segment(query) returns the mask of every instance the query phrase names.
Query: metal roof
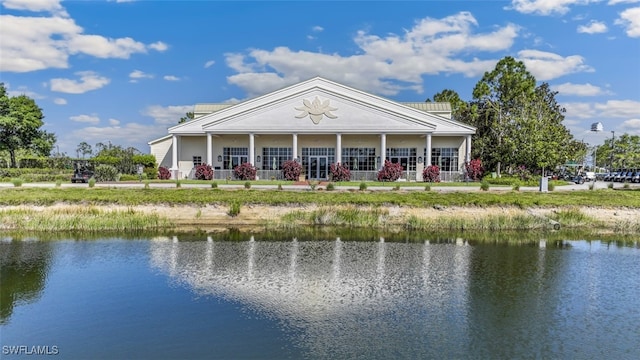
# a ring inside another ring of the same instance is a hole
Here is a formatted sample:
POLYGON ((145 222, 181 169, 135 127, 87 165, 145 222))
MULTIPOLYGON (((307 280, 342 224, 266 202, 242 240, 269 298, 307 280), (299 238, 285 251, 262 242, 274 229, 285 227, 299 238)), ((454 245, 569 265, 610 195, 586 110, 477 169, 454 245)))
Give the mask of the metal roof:
POLYGON ((223 109, 227 108, 235 104, 231 103, 202 103, 200 104, 196 104, 194 108, 194 118, 195 118, 212 113, 216 112, 223 109))
POLYGON ((427 112, 452 112, 451 106, 449 102, 402 102, 401 104, 427 112))

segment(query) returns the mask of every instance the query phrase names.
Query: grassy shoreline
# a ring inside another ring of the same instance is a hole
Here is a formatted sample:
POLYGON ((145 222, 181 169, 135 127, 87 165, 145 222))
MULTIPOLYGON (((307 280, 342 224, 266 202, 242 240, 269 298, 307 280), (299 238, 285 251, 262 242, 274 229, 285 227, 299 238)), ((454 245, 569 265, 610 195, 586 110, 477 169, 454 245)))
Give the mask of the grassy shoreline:
POLYGON ((512 206, 522 208, 534 207, 583 206, 625 208, 640 208, 640 189, 628 190, 617 190, 607 189, 584 191, 548 192, 549 193, 506 191, 495 192, 469 191, 438 192, 432 191, 309 191, 249 190, 228 190, 197 188, 152 188, 148 189, 128 188, 16 188, 0 188, 0 206, 23 205, 50 205, 58 203, 95 205, 112 204, 133 206, 146 204, 189 205, 224 204, 239 203, 244 205, 255 204, 283 206, 312 204, 329 206, 349 204, 359 206, 386 206, 429 207, 434 205, 487 207, 492 206, 512 206))
POLYGON ((304 227, 323 227, 388 230, 393 232, 456 231, 553 231, 559 229, 589 229, 594 232, 624 234, 640 234, 640 190, 610 190, 538 193, 510 191, 492 192, 453 192, 443 193, 428 191, 331 191, 225 190, 197 188, 142 189, 118 188, 0 188, 0 231, 25 231, 48 232, 73 231, 91 232, 112 231, 158 231, 182 229, 206 229, 240 227, 249 227, 264 231, 287 231, 304 227), (627 217, 618 217, 621 211, 631 212, 627 217))

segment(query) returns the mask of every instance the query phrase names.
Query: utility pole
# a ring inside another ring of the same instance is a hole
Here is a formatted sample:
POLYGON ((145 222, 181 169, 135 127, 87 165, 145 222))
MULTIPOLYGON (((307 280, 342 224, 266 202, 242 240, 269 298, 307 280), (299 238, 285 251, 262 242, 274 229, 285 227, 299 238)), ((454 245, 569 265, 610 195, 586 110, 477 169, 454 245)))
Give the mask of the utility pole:
POLYGON ((611 131, 612 135, 611 151, 610 158, 610 172, 613 171, 613 165, 615 148, 614 143, 615 145, 615 131, 611 131))

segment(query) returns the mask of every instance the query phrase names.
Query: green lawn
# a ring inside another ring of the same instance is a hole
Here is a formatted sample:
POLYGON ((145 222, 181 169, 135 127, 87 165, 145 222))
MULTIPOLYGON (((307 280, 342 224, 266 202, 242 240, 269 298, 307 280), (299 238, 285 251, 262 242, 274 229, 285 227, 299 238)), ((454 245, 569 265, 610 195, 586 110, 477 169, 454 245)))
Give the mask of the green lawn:
POLYGON ((605 207, 627 207, 640 208, 640 190, 618 190, 606 189, 590 191, 570 191, 542 193, 509 191, 493 192, 474 192, 400 191, 288 191, 266 190, 225 190, 206 188, 152 188, 147 189, 109 188, 102 187, 58 188, 7 187, 0 189, 0 205, 16 205, 27 204, 50 205, 58 202, 86 204, 106 204, 111 203, 123 205, 154 204, 229 204, 235 202, 243 204, 287 205, 294 204, 315 204, 322 205, 345 204, 380 206, 389 205, 423 207, 436 205, 449 206, 514 206, 522 208, 536 206, 582 206, 605 207))

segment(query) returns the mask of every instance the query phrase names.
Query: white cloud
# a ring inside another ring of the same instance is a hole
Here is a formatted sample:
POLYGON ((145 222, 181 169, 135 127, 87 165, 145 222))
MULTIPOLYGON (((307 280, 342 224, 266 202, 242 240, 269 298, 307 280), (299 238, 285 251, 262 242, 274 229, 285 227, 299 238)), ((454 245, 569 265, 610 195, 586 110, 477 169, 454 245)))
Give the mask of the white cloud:
POLYGON ((597 116, 597 112, 594 108, 592 103, 563 103, 562 106, 564 106, 566 110, 566 117, 572 117, 576 118, 585 119, 593 118, 597 116))
POLYGON ((8 9, 17 10, 24 10, 34 12, 47 12, 60 17, 67 17, 68 15, 66 11, 60 4, 60 0, 5 0, 2 2, 2 6, 8 9))
POLYGON ((204 68, 208 68, 214 65, 215 63, 215 61, 214 60, 210 60, 208 61, 204 64, 204 68))
POLYGON ((634 8, 630 8, 625 10, 620 13, 620 18, 616 20, 614 24, 624 26, 626 29, 626 34, 630 37, 640 37, 640 7, 636 7, 634 8))
POLYGON ((628 132, 632 135, 640 135, 640 118, 636 118, 634 119, 630 119, 625 121, 621 124, 621 128, 624 132, 628 132))
POLYGON ((601 114, 609 117, 624 118, 640 118, 640 101, 628 100, 610 100, 605 103, 598 103, 594 104, 594 109, 598 110, 601 114))
POLYGON ((605 23, 592 20, 588 25, 584 25, 578 26, 577 31, 579 33, 585 33, 590 34, 603 33, 607 31, 607 27, 605 23))
POLYGON ((154 78, 154 75, 145 73, 142 71, 138 70, 134 70, 129 74, 130 82, 134 82, 134 83, 138 81, 138 79, 146 79, 144 78, 150 79, 154 78))
POLYGON ((92 71, 84 71, 80 72, 76 72, 75 75, 80 76, 80 80, 76 80, 59 78, 51 79, 50 82, 50 87, 52 91, 74 94, 80 94, 101 88, 110 83, 110 79, 99 75, 92 71))
POLYGON ((59 105, 66 105, 67 103, 66 99, 62 98, 56 98, 52 101, 56 104, 59 105))
POLYGON ((610 92, 601 88, 597 86, 592 85, 588 83, 582 84, 565 83, 557 85, 551 87, 554 91, 558 91, 560 96, 565 95, 588 96, 594 96, 601 95, 610 94, 610 92))
POLYGON ((75 122, 77 122, 95 124, 99 123, 100 121, 99 117, 98 117, 94 115, 86 115, 82 114, 84 115, 71 116, 69 119, 75 122))
POLYGON ((323 27, 316 25, 317 26, 313 26, 312 29, 313 32, 321 32, 325 29, 323 27))
POLYGON ((148 116, 153 118, 157 124, 168 125, 170 126, 177 125, 181 117, 184 117, 187 112, 193 112, 193 105, 188 105, 168 106, 164 107, 159 105, 153 105, 148 107, 141 112, 143 115, 148 116))
POLYGON ((68 62, 69 56, 83 54, 99 58, 115 58, 128 59, 132 54, 141 53, 147 53, 148 49, 163 51, 168 47, 160 41, 150 45, 146 45, 129 37, 117 38, 108 38, 100 35, 90 34, 84 34, 84 29, 76 24, 74 19, 68 17, 59 1, 32 0, 24 1, 11 0, 1 3, 6 8, 18 10, 45 11, 53 13, 51 17, 37 17, 6 15, 0 15, 0 32, 2 36, 0 43, 0 67, 3 71, 12 72, 26 72, 54 68, 69 68, 68 62))
POLYGON ((71 132, 65 137, 67 143, 72 144, 77 144, 78 139, 92 143, 111 141, 115 144, 127 147, 132 146, 143 152, 148 151, 147 142, 151 139, 158 138, 166 135, 166 130, 156 125, 145 125, 137 123, 128 123, 124 125, 113 125, 101 127, 95 126, 91 126, 78 129, 71 132))
POLYGON ((640 0, 609 0, 608 5, 614 5, 624 3, 635 3, 640 2, 640 0))
POLYGON ((7 95, 11 97, 15 97, 23 95, 33 99, 44 99, 45 97, 46 96, 42 95, 30 90, 25 86, 21 86, 16 89, 12 89, 9 84, 5 84, 5 88, 7 89, 7 95))
POLYGON ((594 72, 593 68, 584 64, 584 57, 577 55, 563 57, 553 53, 536 50, 523 50, 518 53, 518 57, 525 65, 528 71, 540 81, 545 81, 557 78, 567 74, 581 72, 594 72))
POLYGON ((505 9, 512 9, 522 13, 531 14, 546 15, 557 14, 562 15, 566 13, 570 10, 570 6, 577 5, 587 5, 590 3, 595 3, 602 0, 512 0, 511 5, 505 9))
POLYGON ((511 48, 520 28, 513 24, 497 27, 490 33, 473 33, 478 24, 476 20, 469 12, 461 12, 441 19, 425 18, 418 21, 401 35, 391 34, 380 36, 361 31, 355 35, 354 41, 361 51, 352 55, 328 54, 293 50, 286 47, 277 47, 272 50, 252 49, 247 54, 235 53, 225 53, 226 64, 238 73, 227 78, 229 83, 241 87, 252 97, 318 75, 354 86, 364 90, 390 96, 407 89, 419 92, 423 90, 423 74, 462 74, 469 77, 478 76, 493 67, 498 60, 494 59, 465 58, 469 53, 500 52, 511 48))
POLYGON ((611 100, 601 103, 594 103, 590 102, 566 103, 562 104, 566 110, 567 117, 599 120, 608 118, 627 119, 633 119, 640 118, 640 101, 630 100, 611 100))
POLYGON ((120 121, 116 119, 110 118, 108 121, 110 126, 116 126, 120 125, 120 121))
POLYGON ((162 52, 166 51, 168 49, 168 45, 160 41, 153 43, 148 46, 149 48, 157 51, 162 52))
POLYGON ((180 79, 181 78, 171 75, 166 75, 162 78, 165 80, 170 81, 179 81, 180 79))

